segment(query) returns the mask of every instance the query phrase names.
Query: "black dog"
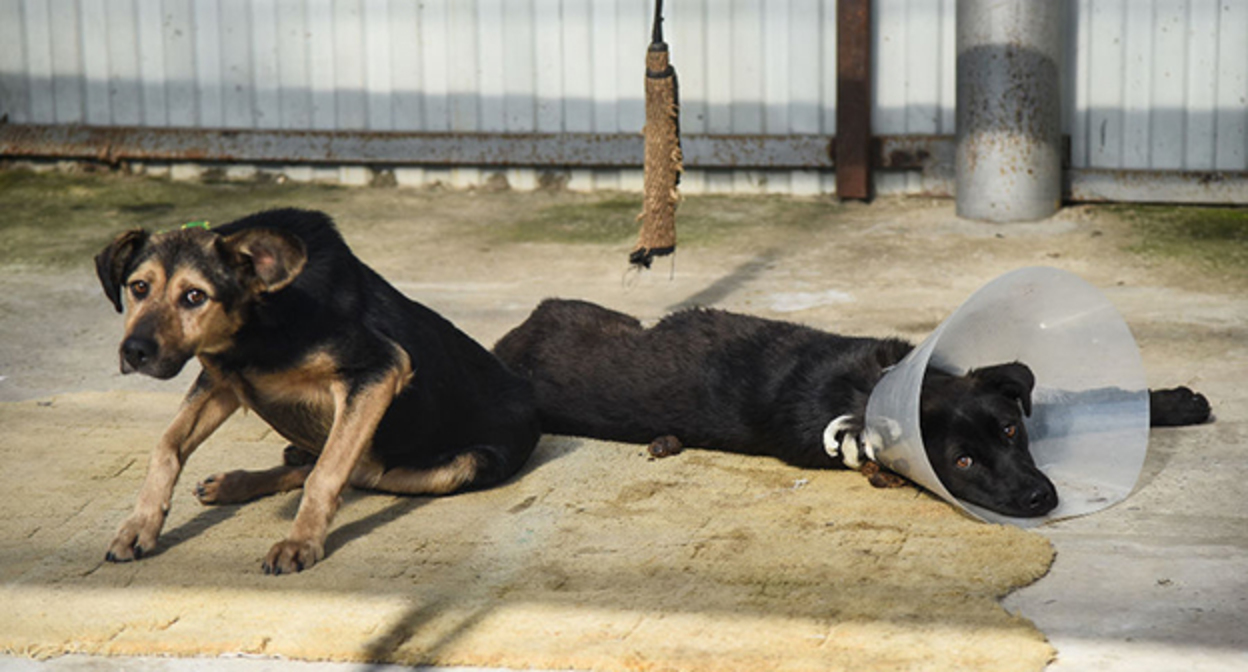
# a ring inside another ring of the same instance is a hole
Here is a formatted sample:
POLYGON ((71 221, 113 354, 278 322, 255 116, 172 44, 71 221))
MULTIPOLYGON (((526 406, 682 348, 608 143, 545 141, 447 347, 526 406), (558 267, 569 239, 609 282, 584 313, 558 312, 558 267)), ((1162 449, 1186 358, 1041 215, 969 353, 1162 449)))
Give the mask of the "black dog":
MULTIPOLYGON (((494 351, 507 365, 534 381, 543 431, 638 443, 652 442, 652 454, 670 453, 682 444, 742 453, 773 455, 795 466, 813 468, 856 467, 867 399, 887 368, 899 362, 913 347, 902 340, 844 337, 801 326, 712 310, 689 310, 670 315, 648 330, 634 318, 586 302, 545 300, 524 323, 498 341, 494 351)), ((932 466, 946 488, 957 497, 1009 516, 1042 516, 1057 506, 1056 488, 1034 465, 1022 416, 1030 413, 1034 378, 1029 368, 1017 362, 976 369, 961 377, 929 369, 920 395, 923 438, 932 466)), ((1206 420, 1210 410, 1204 397, 1183 388, 1153 394, 1154 424, 1190 424, 1206 420)))
POLYGON ((234 471, 205 478, 195 490, 205 504, 233 503, 301 487, 305 488, 290 537, 274 546, 263 563, 265 573, 282 574, 306 569, 323 557, 326 534, 346 484, 398 494, 444 494, 498 484, 522 468, 540 436, 532 387, 444 318, 404 296, 353 255, 326 214, 290 209, 259 213, 210 230, 205 225, 152 234, 138 229, 122 234, 95 258, 99 279, 118 312, 127 309, 126 334, 120 349, 122 373, 139 372, 163 379, 174 377, 191 357, 198 357, 203 370, 154 452, 133 514, 123 523, 107 553, 108 561, 135 560, 152 551, 168 510, 172 489, 189 454, 240 406, 253 410, 291 443, 283 466, 260 472, 234 471))

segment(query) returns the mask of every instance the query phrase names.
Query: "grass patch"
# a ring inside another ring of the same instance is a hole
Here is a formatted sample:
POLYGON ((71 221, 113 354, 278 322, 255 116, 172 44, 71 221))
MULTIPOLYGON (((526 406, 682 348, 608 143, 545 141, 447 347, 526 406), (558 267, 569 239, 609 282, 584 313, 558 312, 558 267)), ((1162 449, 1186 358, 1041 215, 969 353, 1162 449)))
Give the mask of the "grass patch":
POLYGON ((59 267, 89 265, 94 254, 119 232, 136 226, 156 230, 207 218, 220 224, 261 209, 291 205, 317 207, 337 201, 345 189, 318 185, 237 183, 213 185, 111 174, 36 173, 22 170, 0 171, 0 264, 59 267))
MULTIPOLYGON (((93 256, 119 232, 139 226, 153 231, 206 219, 217 225, 268 208, 292 206, 328 211, 341 220, 348 211, 355 226, 366 227, 377 221, 420 221, 447 230, 502 243, 534 242, 574 245, 631 246, 638 234, 642 195, 615 193, 574 194, 449 192, 430 204, 419 192, 374 191, 305 183, 242 182, 208 183, 175 181, 107 172, 74 174, 0 170, 0 266, 90 267, 93 256)), ((780 196, 701 195, 684 198, 677 213, 678 243, 683 249, 731 243, 753 229, 772 237, 843 227, 842 206, 829 199, 798 199, 780 196)))
MULTIPOLYGON (((772 227, 779 230, 800 231, 831 224, 841 207, 831 200, 797 199, 779 197, 690 196, 683 199, 677 211, 677 233, 679 246, 700 246, 720 242, 747 228, 772 227)), ((573 203, 563 202, 551 204, 497 228, 497 236, 508 242, 535 242, 565 244, 600 244, 623 245, 636 239, 640 228, 641 194, 586 195, 573 203)))
POLYGON ((1248 207, 1211 207, 1152 205, 1116 205, 1109 208, 1130 225, 1137 241, 1128 248, 1138 254, 1172 259, 1194 264, 1217 273, 1248 279, 1248 207))
POLYGON ((640 210, 640 199, 617 194, 602 198, 588 197, 576 203, 556 203, 540 208, 536 212, 504 224, 496 229, 502 239, 512 242, 540 242, 574 244, 621 243, 636 235, 639 224, 635 219, 640 210))

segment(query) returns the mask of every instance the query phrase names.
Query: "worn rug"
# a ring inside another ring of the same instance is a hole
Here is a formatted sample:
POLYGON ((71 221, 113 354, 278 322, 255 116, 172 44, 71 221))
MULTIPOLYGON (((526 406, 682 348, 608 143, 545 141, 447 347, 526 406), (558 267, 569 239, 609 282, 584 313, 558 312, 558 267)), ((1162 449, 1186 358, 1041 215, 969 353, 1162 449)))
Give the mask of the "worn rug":
POLYGON ((324 562, 298 575, 267 577, 259 569, 267 550, 288 533, 299 499, 298 491, 239 506, 202 507, 190 492, 196 480, 220 470, 269 467, 280 462, 283 442, 254 416, 237 415, 190 458, 156 554, 130 564, 103 563, 106 546, 131 507, 145 468, 148 451, 178 406, 174 394, 79 393, 0 407, 0 651, 39 658, 69 653, 200 656, 242 653, 302 659, 547 669, 711 671, 802 670, 1040 670, 1054 651, 1030 622, 1001 608, 999 598, 1045 574, 1054 556, 1048 540, 1033 532, 975 522, 915 488, 875 490, 857 473, 797 470, 772 459, 691 450, 663 460, 648 459, 644 447, 547 436, 521 477, 498 489, 442 498, 413 498, 349 491, 332 529, 324 562))

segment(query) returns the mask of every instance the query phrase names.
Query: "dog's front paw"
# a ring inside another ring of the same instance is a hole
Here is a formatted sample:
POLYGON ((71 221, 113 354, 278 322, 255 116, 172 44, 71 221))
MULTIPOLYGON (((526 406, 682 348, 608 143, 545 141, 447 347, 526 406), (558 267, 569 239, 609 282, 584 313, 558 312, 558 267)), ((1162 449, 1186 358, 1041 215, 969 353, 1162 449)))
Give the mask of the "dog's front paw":
POLYGON ((1208 399, 1203 395, 1184 386, 1175 388, 1150 391, 1150 425, 1155 426, 1182 426, 1200 424, 1206 422, 1212 413, 1208 399))
POLYGON ((322 544, 291 539, 286 539, 274 545, 268 554, 263 564, 263 573, 271 575, 292 574, 309 568, 323 558, 324 553, 322 544))
POLYGON ((135 514, 123 523, 109 547, 105 559, 110 562, 127 562, 140 559, 154 550, 162 521, 135 514))
POLYGON ((864 435, 864 420, 860 417, 848 414, 837 417, 828 424, 823 433, 823 443, 826 454, 835 459, 840 459, 847 468, 858 470, 864 460, 873 459, 873 447, 867 444, 864 435))

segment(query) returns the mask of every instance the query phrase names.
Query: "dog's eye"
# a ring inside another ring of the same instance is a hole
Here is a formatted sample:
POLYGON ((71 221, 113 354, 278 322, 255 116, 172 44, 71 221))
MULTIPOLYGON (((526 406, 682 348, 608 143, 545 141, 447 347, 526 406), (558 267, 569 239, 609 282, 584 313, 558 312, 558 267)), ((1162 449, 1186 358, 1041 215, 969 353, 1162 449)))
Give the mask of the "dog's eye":
POLYGON ((183 304, 188 307, 196 307, 201 305, 208 299, 208 295, 202 289, 193 288, 186 291, 182 298, 183 304))
POLYGON ((972 457, 964 454, 958 457, 955 462, 956 467, 963 470, 968 469, 975 463, 972 457))
POLYGON ((1002 431, 1004 435, 1007 439, 1014 439, 1017 434, 1017 426, 1014 424, 1010 424, 1003 427, 1002 431))
POLYGON ((145 281, 141 280, 137 280, 130 283, 130 290, 133 296, 137 299, 143 299, 150 293, 150 285, 145 281))

